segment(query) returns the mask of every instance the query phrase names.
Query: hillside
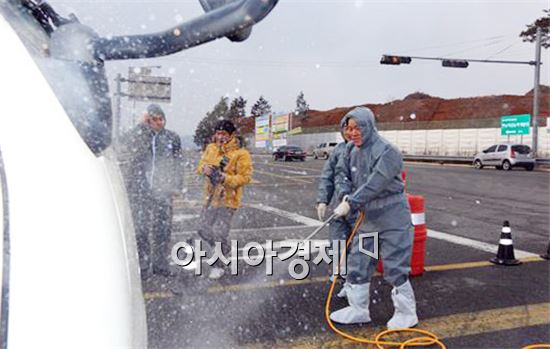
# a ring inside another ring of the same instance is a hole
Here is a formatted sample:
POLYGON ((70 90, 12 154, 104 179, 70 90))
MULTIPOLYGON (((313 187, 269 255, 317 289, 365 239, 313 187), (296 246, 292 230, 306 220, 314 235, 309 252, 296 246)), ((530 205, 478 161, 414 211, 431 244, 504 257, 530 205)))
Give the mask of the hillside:
MULTIPOLYGON (((500 115, 531 114, 533 106, 532 90, 523 95, 504 95, 449 99, 431 96, 420 92, 415 92, 402 99, 383 104, 362 104, 373 110, 378 120, 378 128, 383 129, 410 129, 499 127, 500 115)), ((356 106, 340 107, 324 111, 310 110, 304 118, 294 118, 293 127, 301 126, 305 132, 336 128, 340 120, 345 114, 356 106)), ((540 86, 540 116, 550 116, 550 86, 540 86)), ((250 117, 241 121, 241 133, 253 132, 253 121, 250 117)), ((546 118, 542 117, 538 125, 546 126, 546 118)))

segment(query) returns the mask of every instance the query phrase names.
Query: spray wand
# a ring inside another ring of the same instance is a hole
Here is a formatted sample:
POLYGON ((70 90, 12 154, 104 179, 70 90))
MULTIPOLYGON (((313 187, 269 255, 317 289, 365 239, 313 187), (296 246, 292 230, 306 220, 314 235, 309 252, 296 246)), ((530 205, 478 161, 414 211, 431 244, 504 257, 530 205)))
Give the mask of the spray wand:
MULTIPOLYGON (((318 227, 309 235, 300 242, 300 244, 302 244, 309 240, 319 233, 323 228, 330 224, 334 220, 339 216, 335 213, 334 213, 318 227)), ((350 195, 345 195, 343 199, 343 202, 348 202, 349 199, 348 199, 350 195)))
POLYGON ((300 242, 302 244, 309 240, 319 233, 322 229, 331 223, 337 217, 335 213, 334 213, 318 227, 309 235, 300 242))

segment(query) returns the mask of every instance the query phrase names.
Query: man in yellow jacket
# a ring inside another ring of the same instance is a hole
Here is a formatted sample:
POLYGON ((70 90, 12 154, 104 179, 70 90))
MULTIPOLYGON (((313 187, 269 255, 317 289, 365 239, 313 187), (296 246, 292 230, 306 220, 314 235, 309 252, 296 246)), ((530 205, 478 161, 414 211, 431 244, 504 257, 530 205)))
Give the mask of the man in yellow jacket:
MULTIPOLYGON (((204 190, 205 194, 205 202, 201 216, 199 231, 201 238, 213 248, 216 242, 220 242, 224 256, 228 257, 231 250, 229 235, 232 217, 241 204, 243 187, 251 182, 253 168, 250 153, 242 147, 235 135, 236 128, 230 120, 220 120, 215 127, 215 143, 208 144, 198 165, 198 173, 206 177, 204 190)), ((210 270, 209 277, 216 280, 226 272, 219 266, 223 263, 219 263, 210 270)))

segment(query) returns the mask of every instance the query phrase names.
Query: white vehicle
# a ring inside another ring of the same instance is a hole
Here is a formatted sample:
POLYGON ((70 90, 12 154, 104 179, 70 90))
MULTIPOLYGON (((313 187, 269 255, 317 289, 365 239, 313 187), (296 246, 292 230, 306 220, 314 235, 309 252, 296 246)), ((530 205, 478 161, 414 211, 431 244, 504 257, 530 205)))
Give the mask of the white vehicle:
POLYGON ((3 57, 0 67, 0 95, 5 96, 0 121, 0 150, 2 175, 4 255, 3 263, 2 312, 2 339, 7 341, 7 348, 133 347, 138 348, 146 347, 146 321, 133 230, 120 175, 109 150, 95 155, 80 136, 39 69, 15 33, 5 20, 0 17, 0 41, 8 54, 3 57))
POLYGON ((533 170, 536 162, 532 155, 530 147, 526 145, 520 144, 499 143, 488 148, 475 155, 473 163, 475 168, 480 169, 486 166, 495 166, 497 169, 510 170, 514 167, 522 167, 529 171, 533 170))
POLYGON ((158 34, 101 38, 91 29, 79 23, 75 17, 61 18, 46 2, 27 0, 6 0, 0 2, 0 42, 2 46, 2 63, 0 67, 0 91, 2 107, 0 117, 0 223, 2 255, 0 269, 0 347, 8 348, 147 348, 147 328, 134 231, 124 186, 111 144, 111 105, 103 62, 108 60, 153 57, 169 54, 225 36, 235 41, 242 41, 250 34, 251 26, 268 14, 278 1, 250 0, 233 1, 205 0, 200 2, 207 12, 200 21, 185 22, 168 33, 192 33, 193 25, 200 26, 201 35, 172 35, 172 40, 154 40, 158 34))
POLYGON ((321 158, 324 159, 328 159, 330 155, 338 143, 336 142, 330 142, 326 143, 322 143, 317 146, 313 151, 314 160, 315 159, 321 158))

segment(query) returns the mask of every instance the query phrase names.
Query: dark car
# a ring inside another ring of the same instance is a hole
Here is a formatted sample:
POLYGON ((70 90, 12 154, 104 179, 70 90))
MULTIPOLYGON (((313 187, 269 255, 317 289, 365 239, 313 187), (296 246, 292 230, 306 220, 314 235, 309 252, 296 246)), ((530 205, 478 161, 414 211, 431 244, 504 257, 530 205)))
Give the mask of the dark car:
POLYGON ((306 154, 301 147, 295 146, 287 145, 289 146, 282 146, 276 149, 273 153, 273 159, 276 161, 281 159, 285 161, 296 159, 301 161, 305 161, 306 154))

